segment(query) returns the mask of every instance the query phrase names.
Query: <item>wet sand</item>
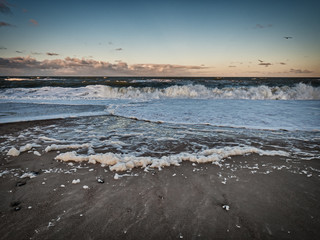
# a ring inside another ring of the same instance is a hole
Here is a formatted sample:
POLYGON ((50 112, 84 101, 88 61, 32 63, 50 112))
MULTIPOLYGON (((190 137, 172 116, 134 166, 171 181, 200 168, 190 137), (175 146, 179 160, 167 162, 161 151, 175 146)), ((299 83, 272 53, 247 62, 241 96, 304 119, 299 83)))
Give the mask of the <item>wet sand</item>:
MULTIPOLYGON (((59 162, 55 160, 56 152, 43 153, 41 157, 26 152, 17 157, 7 157, 3 152, 1 156, 0 177, 0 239, 320 239, 320 184, 320 160, 305 161, 291 160, 286 157, 250 155, 246 156, 237 156, 224 160, 220 166, 211 164, 193 164, 185 161, 180 167, 172 166, 161 170, 151 169, 147 172, 142 169, 135 169, 130 172, 120 172, 120 179, 115 179, 116 173, 100 165, 59 162), (34 178, 20 178, 25 172, 32 173, 34 178), (80 183, 72 184, 75 179, 80 179, 80 183)), ((51 120, 13 124, 0 125, 1 134, 22 129, 32 125, 51 124, 51 120)))

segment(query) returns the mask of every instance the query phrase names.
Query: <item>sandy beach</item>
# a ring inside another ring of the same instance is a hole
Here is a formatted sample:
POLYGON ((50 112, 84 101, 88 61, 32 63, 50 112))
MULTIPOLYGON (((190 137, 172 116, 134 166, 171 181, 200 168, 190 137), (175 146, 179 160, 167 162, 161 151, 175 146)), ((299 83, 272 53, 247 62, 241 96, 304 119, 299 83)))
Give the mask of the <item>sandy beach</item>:
MULTIPOLYGON (((236 156, 222 160, 219 165, 184 162, 179 166, 172 166, 161 169, 136 169, 126 172, 113 172, 99 164, 61 162, 54 159, 57 155, 56 150, 39 155, 25 152, 16 157, 7 156, 2 152, 0 172, 0 187, 1 201, 0 206, 1 220, 0 239, 319 239, 320 207, 319 172, 320 160, 298 161, 279 156, 262 156, 255 154, 236 156)), ((50 125, 56 122, 68 124, 66 120, 51 120, 5 124, 0 125, 2 135, 23 130, 29 127, 50 125)))

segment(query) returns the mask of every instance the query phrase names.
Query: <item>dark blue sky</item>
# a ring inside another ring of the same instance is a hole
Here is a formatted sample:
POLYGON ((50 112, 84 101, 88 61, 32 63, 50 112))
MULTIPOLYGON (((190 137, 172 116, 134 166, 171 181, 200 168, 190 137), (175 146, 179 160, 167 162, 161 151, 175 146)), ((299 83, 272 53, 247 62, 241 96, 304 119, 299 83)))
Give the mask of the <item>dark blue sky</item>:
POLYGON ((64 1, 0 0, 1 5, 0 20, 0 55, 2 59, 0 68, 7 73, 22 73, 32 65, 34 74, 40 73, 61 74, 72 74, 81 68, 81 74, 93 74, 97 72, 104 74, 148 74, 160 75, 173 74, 182 75, 263 76, 320 76, 320 70, 320 1, 227 1, 173 1, 64 1), (16 63, 16 57, 21 57, 20 62, 16 63), (80 60, 85 60, 88 62, 80 64, 80 60), (290 35, 291 39, 284 39, 290 35))

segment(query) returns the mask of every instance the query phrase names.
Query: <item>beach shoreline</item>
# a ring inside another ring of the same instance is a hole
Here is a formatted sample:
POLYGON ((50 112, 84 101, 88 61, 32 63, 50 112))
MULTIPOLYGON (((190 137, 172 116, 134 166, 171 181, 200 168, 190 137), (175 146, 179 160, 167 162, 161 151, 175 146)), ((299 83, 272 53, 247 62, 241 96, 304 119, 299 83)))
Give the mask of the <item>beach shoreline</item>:
MULTIPOLYGON (((161 170, 136 168, 127 172, 113 172, 99 164, 61 162, 54 159, 58 154, 55 150, 47 153, 41 151, 41 156, 25 152, 16 157, 1 155, 0 180, 1 203, 0 207, 1 219, 0 235, 2 239, 179 239, 270 239, 274 238, 289 239, 319 239, 320 207, 319 173, 320 165, 319 159, 301 161, 282 156, 261 156, 257 154, 230 157, 222 160, 220 164, 183 162, 180 166, 165 167, 161 170), (21 178, 25 173, 32 174, 25 178, 21 178), (79 179, 79 183, 72 182, 79 179)), ((54 124, 58 121, 63 124, 70 124, 68 120, 50 120, 18 123, 1 124, 2 135, 32 127, 40 127, 54 124)))

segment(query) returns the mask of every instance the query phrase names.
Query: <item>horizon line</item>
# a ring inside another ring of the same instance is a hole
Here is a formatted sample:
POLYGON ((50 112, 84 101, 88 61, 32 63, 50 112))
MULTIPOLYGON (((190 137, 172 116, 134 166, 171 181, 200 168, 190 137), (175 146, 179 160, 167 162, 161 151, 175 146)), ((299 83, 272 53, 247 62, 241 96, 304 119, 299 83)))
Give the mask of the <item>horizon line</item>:
POLYGON ((42 77, 86 77, 90 78, 90 77, 111 78, 161 78, 261 78, 259 79, 268 78, 320 78, 320 76, 169 76, 171 75, 165 76, 158 76, 160 75, 155 76, 149 75, 134 76, 127 75, 129 76, 117 76, 97 75, 0 75, 0 77, 35 77, 33 78, 42 77))

